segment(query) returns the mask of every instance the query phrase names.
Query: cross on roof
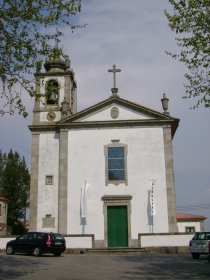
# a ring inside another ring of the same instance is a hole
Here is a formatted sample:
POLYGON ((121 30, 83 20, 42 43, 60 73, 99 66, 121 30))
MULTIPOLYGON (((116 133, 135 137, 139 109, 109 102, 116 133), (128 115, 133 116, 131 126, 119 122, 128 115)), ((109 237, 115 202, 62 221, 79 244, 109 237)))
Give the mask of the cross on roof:
POLYGON ((108 69, 108 72, 112 72, 113 74, 113 89, 116 89, 116 74, 117 72, 121 72, 121 69, 117 69, 115 64, 114 66, 113 64, 113 68, 112 69, 108 69))

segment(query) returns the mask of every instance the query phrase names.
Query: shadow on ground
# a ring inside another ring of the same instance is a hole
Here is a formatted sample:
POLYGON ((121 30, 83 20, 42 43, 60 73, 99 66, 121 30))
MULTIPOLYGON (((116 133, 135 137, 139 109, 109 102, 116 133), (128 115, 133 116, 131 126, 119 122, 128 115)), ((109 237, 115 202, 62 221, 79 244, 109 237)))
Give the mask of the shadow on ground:
POLYGON ((42 257, 38 258, 32 256, 22 255, 9 256, 2 254, 0 254, 0 279, 8 279, 12 280, 13 279, 17 279, 32 273, 34 273, 34 271, 38 269, 39 265, 43 264, 42 259, 48 257, 52 257, 47 255, 42 257))
POLYGON ((148 255, 134 256, 115 258, 117 262, 123 262, 127 263, 131 262, 132 264, 131 268, 124 271, 122 275, 120 275, 120 279, 132 280, 143 279, 181 279, 179 280, 188 279, 200 279, 204 280, 206 279, 210 279, 210 264, 208 261, 207 257, 203 256, 197 260, 193 260, 190 255, 182 256, 180 259, 180 255, 169 255, 159 255, 157 259, 157 255, 148 255))

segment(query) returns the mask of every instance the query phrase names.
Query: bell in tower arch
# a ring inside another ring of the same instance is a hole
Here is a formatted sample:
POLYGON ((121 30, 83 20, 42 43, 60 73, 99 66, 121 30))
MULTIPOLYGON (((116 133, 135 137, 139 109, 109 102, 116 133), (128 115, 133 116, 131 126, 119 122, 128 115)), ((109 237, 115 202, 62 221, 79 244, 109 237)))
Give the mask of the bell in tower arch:
POLYGON ((46 101, 47 105, 57 105, 58 103, 59 91, 59 87, 58 82, 54 80, 51 80, 47 82, 46 87, 46 94, 45 92, 46 97, 46 101))

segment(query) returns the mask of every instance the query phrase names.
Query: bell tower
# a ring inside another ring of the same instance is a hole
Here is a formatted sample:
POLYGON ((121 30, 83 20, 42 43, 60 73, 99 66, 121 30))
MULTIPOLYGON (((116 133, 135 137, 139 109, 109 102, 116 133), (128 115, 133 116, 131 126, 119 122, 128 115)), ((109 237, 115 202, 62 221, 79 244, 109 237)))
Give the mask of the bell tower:
POLYGON ((65 202, 67 184, 65 180, 67 172, 68 134, 64 129, 59 129, 56 124, 61 120, 67 118, 77 112, 77 87, 73 70, 70 67, 70 61, 68 56, 63 56, 60 49, 56 46, 48 57, 44 63, 43 68, 41 62, 37 62, 35 77, 36 79, 36 98, 33 111, 33 124, 29 126, 32 136, 31 159, 30 203, 30 230, 36 230, 56 231, 61 230, 65 232, 67 231, 60 226, 60 221, 64 220, 63 224, 67 224, 64 216, 67 215, 63 209, 65 202))
POLYGON ((61 57, 61 50, 55 47, 52 53, 46 60, 44 65, 45 72, 41 72, 42 66, 42 62, 37 62, 36 75, 35 73, 36 83, 36 91, 37 97, 35 103, 33 114, 33 125, 47 124, 51 124, 71 115, 75 114, 77 110, 77 93, 76 91, 77 87, 73 70, 70 67, 70 60, 67 56, 61 57))

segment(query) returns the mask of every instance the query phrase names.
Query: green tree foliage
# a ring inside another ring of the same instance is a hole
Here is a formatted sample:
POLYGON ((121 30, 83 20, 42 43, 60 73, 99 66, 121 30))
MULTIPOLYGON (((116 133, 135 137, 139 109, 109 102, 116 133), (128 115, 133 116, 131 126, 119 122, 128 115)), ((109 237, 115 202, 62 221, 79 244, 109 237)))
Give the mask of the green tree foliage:
POLYGON ((7 156, 1 152, 1 149, 0 152, 0 194, 1 194, 3 189, 2 188, 3 175, 5 167, 6 161, 7 156))
POLYGON ((7 221, 8 225, 13 227, 17 223, 18 219, 23 218, 25 214, 25 210, 28 205, 29 192, 30 184, 30 179, 29 172, 26 165, 24 158, 21 159, 18 153, 11 150, 8 154, 3 154, 0 150, 0 165, 1 169, 0 178, 1 188, 0 193, 4 196, 8 198, 8 214, 7 221))
POLYGON ((178 54, 167 53, 176 59, 178 59, 185 64, 189 71, 185 75, 187 82, 185 85, 186 91, 184 98, 195 98, 194 108, 202 104, 206 107, 210 107, 210 0, 169 0, 169 1, 173 8, 173 15, 166 11, 164 12, 168 19, 170 28, 178 34, 176 38, 178 46, 181 47, 181 52, 178 54))
POLYGON ((35 69, 40 67, 40 62, 36 62, 44 56, 50 53, 51 49, 50 43, 54 40, 58 40, 62 36, 62 32, 58 31, 57 26, 61 27, 67 25, 73 30, 79 26, 74 24, 73 16, 80 12, 81 4, 81 0, 6 0, 0 0, 0 92, 1 102, 0 115, 7 113, 13 114, 17 111, 26 118, 27 114, 21 93, 27 91, 31 97, 36 96, 31 76, 35 71, 35 69), (55 26, 57 31, 55 33, 55 26))

